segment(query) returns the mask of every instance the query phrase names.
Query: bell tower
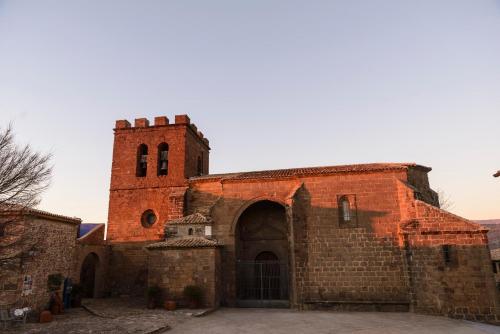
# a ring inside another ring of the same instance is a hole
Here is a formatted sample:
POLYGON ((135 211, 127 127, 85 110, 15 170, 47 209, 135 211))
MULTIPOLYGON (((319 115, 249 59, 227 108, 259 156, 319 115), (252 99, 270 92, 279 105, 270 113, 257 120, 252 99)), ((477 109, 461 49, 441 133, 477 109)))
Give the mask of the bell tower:
POLYGON ((161 238, 165 221, 179 217, 183 214, 184 194, 190 177, 207 174, 209 170, 209 142, 186 115, 175 115, 175 123, 171 124, 166 116, 156 117, 152 126, 146 118, 135 119, 134 127, 126 120, 118 120, 115 127, 109 203, 107 239, 116 242, 157 240, 161 238))

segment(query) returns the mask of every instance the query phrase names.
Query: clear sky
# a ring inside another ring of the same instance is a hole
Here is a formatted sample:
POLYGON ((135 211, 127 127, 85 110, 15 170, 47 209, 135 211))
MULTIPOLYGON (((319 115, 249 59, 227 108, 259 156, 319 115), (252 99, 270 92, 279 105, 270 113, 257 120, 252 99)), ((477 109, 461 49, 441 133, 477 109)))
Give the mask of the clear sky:
POLYGON ((441 188, 454 202, 453 212, 471 219, 500 218, 500 180, 491 176, 500 167, 500 0, 459 0, 271 1, 123 1, 0 1, 0 127, 13 120, 18 142, 32 144, 36 149, 54 154, 55 171, 51 188, 44 195, 40 208, 82 218, 88 223, 106 222, 114 123, 116 119, 130 119, 187 113, 211 141, 210 169, 211 173, 264 169, 374 162, 415 162, 433 167, 430 177, 433 188, 441 188))

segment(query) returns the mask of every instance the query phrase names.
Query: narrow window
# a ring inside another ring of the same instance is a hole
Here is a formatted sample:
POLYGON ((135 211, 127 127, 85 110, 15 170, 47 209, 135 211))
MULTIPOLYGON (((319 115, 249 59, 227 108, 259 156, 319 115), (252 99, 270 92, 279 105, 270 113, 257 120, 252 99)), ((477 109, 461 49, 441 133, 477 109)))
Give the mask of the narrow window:
POLYGON ((492 262, 493 273, 494 271, 495 275, 498 271, 497 267, 497 263, 496 262, 492 262))
POLYGON ((199 155, 197 161, 197 173, 198 175, 202 175, 203 174, 202 165, 202 159, 199 155))
POLYGON ((201 152, 201 175, 205 174, 204 173, 204 154, 205 153, 201 152))
POLYGON ((147 164, 148 150, 148 146, 144 144, 142 144, 138 147, 137 160, 136 177, 145 177, 147 173, 147 164))
POLYGON ((161 143, 158 147, 158 168, 157 173, 159 176, 162 175, 167 175, 168 173, 168 153, 169 149, 168 144, 164 143, 161 143))
POLYGON ((347 223, 351 221, 352 219, 351 206, 349 200, 346 196, 342 196, 339 201, 339 216, 342 223, 347 223))
POLYGON ((451 246, 449 245, 443 245, 442 247, 443 257, 444 263, 447 265, 451 264, 451 246))
POLYGON ((0 223, 0 237, 6 236, 5 235, 5 225, 7 224, 3 223, 0 223))
POLYGON ((189 228, 188 233, 188 235, 193 235, 193 228, 189 228))

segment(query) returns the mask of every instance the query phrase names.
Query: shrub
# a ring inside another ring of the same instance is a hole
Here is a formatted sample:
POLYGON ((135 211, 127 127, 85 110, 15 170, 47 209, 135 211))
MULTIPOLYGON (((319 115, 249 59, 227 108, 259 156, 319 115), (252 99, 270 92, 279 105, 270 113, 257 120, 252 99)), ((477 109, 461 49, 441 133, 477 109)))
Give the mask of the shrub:
POLYGON ((201 302, 201 301, 203 294, 201 287, 194 285, 189 285, 184 288, 183 294, 188 300, 192 301, 201 302))
POLYGON ((152 303, 155 305, 153 306, 158 306, 162 303, 163 293, 162 289, 158 286, 154 285, 147 288, 147 295, 148 303, 152 303))
POLYGON ((47 285, 48 283, 48 289, 51 291, 58 291, 63 281, 63 276, 60 274, 50 274, 48 277, 47 285))

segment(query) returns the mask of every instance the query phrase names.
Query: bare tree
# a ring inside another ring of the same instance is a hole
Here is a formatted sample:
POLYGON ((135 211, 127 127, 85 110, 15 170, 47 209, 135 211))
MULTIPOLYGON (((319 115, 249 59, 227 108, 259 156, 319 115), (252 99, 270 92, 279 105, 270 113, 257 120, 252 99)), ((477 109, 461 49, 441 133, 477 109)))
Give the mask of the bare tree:
POLYGON ((50 162, 51 154, 43 154, 33 151, 29 145, 21 146, 15 145, 12 127, 10 124, 6 129, 0 131, 0 268, 5 270, 7 266, 19 266, 19 260, 35 246, 37 237, 27 236, 26 225, 22 223, 24 211, 28 210, 39 203, 41 194, 49 186, 52 169, 50 162))
POLYGON ((437 189, 437 191, 436 191, 438 195, 439 203, 440 208, 444 210, 450 210, 454 207, 454 203, 451 199, 451 197, 441 189, 437 189))

